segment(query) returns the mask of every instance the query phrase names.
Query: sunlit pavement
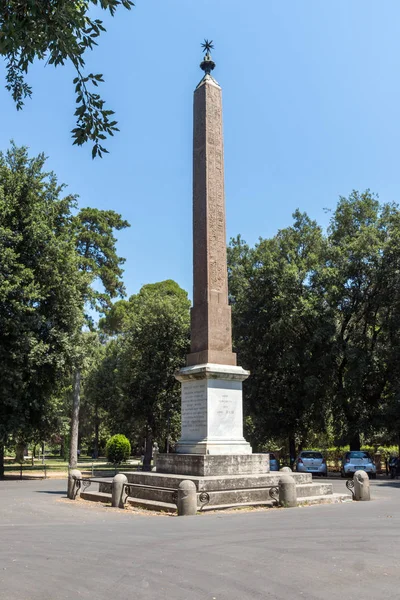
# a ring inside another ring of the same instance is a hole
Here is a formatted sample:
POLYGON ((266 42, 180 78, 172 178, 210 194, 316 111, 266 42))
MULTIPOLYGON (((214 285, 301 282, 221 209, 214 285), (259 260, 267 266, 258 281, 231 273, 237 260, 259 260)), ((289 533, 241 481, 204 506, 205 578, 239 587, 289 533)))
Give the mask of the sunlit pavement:
MULTIPOLYGON (((206 514, 193 517, 145 516, 82 502, 71 502, 65 499, 66 482, 57 480, 0 482, 0 600, 58 600, 84 598, 103 600, 135 599, 202 600, 298 599, 317 600, 339 599, 388 600, 399 598, 400 574, 398 551, 400 528, 400 480, 380 478, 371 482, 372 501, 287 509, 206 514)), ((332 482, 335 492, 346 492, 345 480, 334 477, 323 480, 332 482)))

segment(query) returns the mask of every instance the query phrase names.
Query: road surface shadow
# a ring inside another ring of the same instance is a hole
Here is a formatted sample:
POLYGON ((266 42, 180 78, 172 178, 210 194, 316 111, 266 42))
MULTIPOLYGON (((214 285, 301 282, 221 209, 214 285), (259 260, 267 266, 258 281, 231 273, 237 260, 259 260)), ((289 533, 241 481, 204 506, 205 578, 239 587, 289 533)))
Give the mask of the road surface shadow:
POLYGON ((48 490, 36 490, 36 493, 47 494, 63 495, 66 496, 66 491, 64 490, 60 491, 48 490))
POLYGON ((400 481, 392 480, 390 481, 379 482, 377 487, 392 487, 399 488, 400 490, 400 481))

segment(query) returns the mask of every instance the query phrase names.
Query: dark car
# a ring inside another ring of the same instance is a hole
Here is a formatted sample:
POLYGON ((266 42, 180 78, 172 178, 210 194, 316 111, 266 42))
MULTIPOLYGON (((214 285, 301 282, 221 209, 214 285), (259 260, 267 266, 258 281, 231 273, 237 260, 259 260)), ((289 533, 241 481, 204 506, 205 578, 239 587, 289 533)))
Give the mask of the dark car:
POLYGON ((400 475, 400 457, 396 456, 391 456, 388 463, 390 476, 393 479, 400 475))

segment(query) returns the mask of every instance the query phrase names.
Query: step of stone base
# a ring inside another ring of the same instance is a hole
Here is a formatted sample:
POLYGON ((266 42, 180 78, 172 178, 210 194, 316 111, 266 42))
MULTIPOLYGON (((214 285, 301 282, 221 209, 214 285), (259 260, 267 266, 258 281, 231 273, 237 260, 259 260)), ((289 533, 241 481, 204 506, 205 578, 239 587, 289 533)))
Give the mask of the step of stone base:
MULTIPOLYGON (((272 480, 268 479, 262 483, 266 483, 270 487, 248 487, 213 489, 207 491, 210 497, 209 502, 212 505, 230 505, 266 502, 270 501, 269 492, 271 483, 277 484, 279 480, 272 480)), ((170 504, 174 502, 174 496, 176 489, 163 487, 149 486, 141 483, 137 486, 132 486, 129 490, 130 497, 142 500, 152 501, 170 504)), ((296 485, 297 493, 297 497, 310 496, 320 496, 328 494, 331 495, 333 491, 331 483, 321 483, 303 482, 296 485)), ((111 483, 102 483, 98 489, 102 492, 106 492, 111 493, 111 483)), ((201 507, 200 499, 198 497, 198 506, 201 507)), ((240 482, 243 487, 243 480, 240 482)), ((257 485, 261 482, 257 480, 257 485)), ((253 483, 250 479, 250 484, 253 483)))
MULTIPOLYGON (((332 493, 325 495, 314 495, 298 497, 298 505, 328 504, 335 503, 352 502, 352 496, 345 494, 332 493)), ((198 512, 206 512, 214 510, 223 510, 227 509, 259 507, 271 508, 278 505, 269 500, 267 501, 239 502, 233 502, 224 504, 204 505, 198 512)), ((140 498, 135 498, 129 497, 127 503, 132 506, 149 510, 176 513, 177 508, 175 504, 140 498)), ((111 503, 111 494, 92 491, 93 492, 86 491, 81 494, 82 499, 96 502, 111 503)))
POLYGON ((159 511, 171 513, 177 513, 177 508, 175 504, 137 498, 133 498, 129 497, 127 503, 133 507, 144 508, 148 510, 159 511))
MULTIPOLYGON (((205 491, 209 492, 228 490, 236 490, 252 488, 263 488, 273 486, 277 486, 282 473, 278 472, 250 475, 209 476, 205 477, 176 475, 170 474, 160 474, 156 472, 124 472, 127 478, 129 483, 151 486, 155 487, 177 489, 182 481, 189 479, 195 483, 197 491, 205 491)), ((312 476, 308 473, 291 473, 297 484, 312 483, 312 476)))
MULTIPOLYGON (((270 502, 269 492, 269 488, 249 488, 251 489, 222 490, 214 491, 209 493, 209 504, 213 506, 220 505, 246 505, 264 503, 270 502)), ((140 485, 129 490, 129 497, 137 499, 138 501, 153 502, 158 502, 164 504, 174 504, 174 499, 173 497, 177 490, 172 489, 158 488, 150 486, 140 485)), ((297 496, 299 499, 305 497, 316 497, 331 496, 333 492, 332 483, 304 483, 296 485, 297 496)), ((110 497, 111 489, 110 484, 101 484, 99 493, 108 494, 110 497)), ((200 498, 198 496, 198 507, 201 508, 200 498)), ((86 493, 96 493, 87 491, 86 493)))
MULTIPOLYGON (((299 506, 311 504, 329 504, 353 501, 350 495, 333 493, 329 495, 317 495, 298 498, 298 504, 299 506)), ((203 507, 200 512, 240 508, 263 507, 270 508, 279 506, 275 502, 269 501, 265 501, 263 502, 246 502, 226 504, 216 505, 208 505, 203 507)))
POLYGON ((352 497, 347 494, 342 494, 334 493, 329 495, 324 495, 306 496, 298 498, 298 504, 301 505, 324 504, 342 503, 347 502, 352 502, 352 497))
MULTIPOLYGON (((217 511, 231 509, 268 508, 277 507, 277 504, 271 501, 261 501, 259 502, 245 502, 203 506, 203 508, 197 512, 204 512, 217 511)), ((327 504, 350 502, 352 501, 351 496, 344 494, 332 494, 328 495, 319 495, 304 497, 298 499, 298 505, 327 504)), ((173 513, 176 513, 176 506, 168 503, 145 500, 134 498, 129 498, 127 502, 133 506, 144 508, 151 510, 162 511, 173 513)))
POLYGON ((314 482, 316 483, 307 483, 297 484, 296 486, 297 498, 308 496, 316 496, 333 495, 333 487, 332 483, 320 483, 314 482))
POLYGON ((96 491, 85 491, 81 493, 80 497, 85 500, 96 502, 112 503, 111 502, 111 493, 107 493, 96 491))
POLYGON ((212 505, 206 505, 201 508, 198 512, 218 511, 228 509, 253 508, 269 508, 278 507, 277 503, 270 500, 269 501, 249 502, 232 503, 228 504, 212 505))

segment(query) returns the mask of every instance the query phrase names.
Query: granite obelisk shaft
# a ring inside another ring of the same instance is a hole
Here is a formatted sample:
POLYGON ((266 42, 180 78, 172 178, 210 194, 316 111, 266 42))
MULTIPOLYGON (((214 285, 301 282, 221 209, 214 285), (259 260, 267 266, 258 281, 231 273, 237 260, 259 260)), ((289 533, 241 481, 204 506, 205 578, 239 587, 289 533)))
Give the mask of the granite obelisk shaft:
POLYGON ((194 283, 193 306, 191 313, 191 352, 187 357, 187 366, 209 363, 231 365, 236 365, 236 354, 232 353, 231 311, 228 301, 225 209, 223 136, 222 121, 222 89, 210 74, 206 73, 196 89, 194 95, 193 169, 193 275, 194 283))
POLYGON ((185 455, 185 469, 193 468, 196 460, 195 455, 250 455, 253 451, 243 435, 242 383, 250 373, 236 365, 236 355, 232 352, 231 311, 228 302, 228 290, 225 212, 222 113, 222 89, 210 74, 215 66, 209 51, 212 44, 206 41, 204 46, 207 52, 200 66, 206 73, 194 91, 193 177, 193 272, 194 284, 193 307, 191 313, 191 352, 187 357, 187 365, 174 375, 181 383, 182 410, 181 415, 181 437, 176 447, 177 453, 185 455))

